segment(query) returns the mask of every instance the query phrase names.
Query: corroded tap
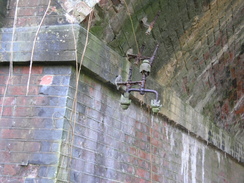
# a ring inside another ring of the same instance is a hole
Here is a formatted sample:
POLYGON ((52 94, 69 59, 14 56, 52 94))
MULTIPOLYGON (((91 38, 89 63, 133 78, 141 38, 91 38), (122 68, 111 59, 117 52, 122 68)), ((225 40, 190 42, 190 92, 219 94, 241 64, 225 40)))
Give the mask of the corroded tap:
POLYGON ((159 45, 158 43, 151 57, 146 57, 141 55, 142 50, 144 49, 144 45, 143 45, 140 53, 136 55, 137 54, 127 54, 127 55, 131 60, 131 58, 135 59, 135 64, 141 63, 140 66, 140 72, 142 75, 142 79, 139 81, 132 81, 132 67, 130 67, 128 80, 125 82, 121 82, 118 78, 118 77, 122 78, 119 75, 116 79, 115 83, 117 87, 122 86, 126 86, 126 89, 124 95, 121 95, 121 101, 120 99, 121 106, 123 109, 127 109, 132 101, 129 98, 129 93, 132 92, 139 92, 142 96, 146 93, 154 93, 155 95, 155 100, 151 100, 151 106, 152 110, 154 113, 158 112, 161 107, 160 101, 158 99, 158 92, 155 90, 150 89, 146 89, 146 80, 149 75, 151 71, 151 67, 158 49, 159 45), (133 88, 133 86, 139 85, 139 88, 133 88))

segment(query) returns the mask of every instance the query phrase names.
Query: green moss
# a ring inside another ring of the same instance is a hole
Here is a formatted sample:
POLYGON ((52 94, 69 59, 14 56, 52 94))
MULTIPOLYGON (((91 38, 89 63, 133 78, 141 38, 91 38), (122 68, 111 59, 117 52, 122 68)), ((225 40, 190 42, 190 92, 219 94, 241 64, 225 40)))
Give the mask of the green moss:
POLYGON ((104 28, 103 26, 93 26, 90 30, 91 33, 95 35, 99 38, 102 38, 103 34, 104 28))

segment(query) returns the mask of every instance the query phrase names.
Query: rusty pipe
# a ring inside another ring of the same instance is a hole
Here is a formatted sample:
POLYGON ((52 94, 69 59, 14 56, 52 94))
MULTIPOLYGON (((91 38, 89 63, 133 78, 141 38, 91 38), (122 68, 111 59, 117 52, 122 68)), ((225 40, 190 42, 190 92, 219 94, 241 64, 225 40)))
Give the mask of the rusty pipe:
POLYGON ((159 44, 157 44, 157 45, 152 56, 151 55, 149 62, 151 66, 153 62, 153 61, 155 58, 157 51, 159 47, 159 44))
POLYGON ((154 93, 156 97, 156 101, 158 101, 158 92, 155 90, 140 88, 141 89, 131 88, 127 90, 128 91, 125 91, 129 93, 134 91, 135 92, 139 92, 142 96, 143 94, 147 93, 154 93), (140 93, 144 93, 142 94, 140 93))

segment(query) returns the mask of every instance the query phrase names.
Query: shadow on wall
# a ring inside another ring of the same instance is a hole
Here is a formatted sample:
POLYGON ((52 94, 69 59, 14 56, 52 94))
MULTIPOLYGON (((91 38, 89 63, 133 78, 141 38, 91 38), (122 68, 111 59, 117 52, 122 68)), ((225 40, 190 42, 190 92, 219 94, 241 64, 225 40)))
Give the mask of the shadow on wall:
POLYGON ((4 19, 6 14, 7 6, 8 1, 6 0, 0 0, 0 28, 3 27, 4 23, 4 19))

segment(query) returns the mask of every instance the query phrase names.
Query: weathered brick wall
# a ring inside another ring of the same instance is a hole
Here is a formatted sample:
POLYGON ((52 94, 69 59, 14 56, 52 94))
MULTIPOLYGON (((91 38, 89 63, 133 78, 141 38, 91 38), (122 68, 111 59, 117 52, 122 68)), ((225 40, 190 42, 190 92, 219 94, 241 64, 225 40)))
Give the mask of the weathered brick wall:
MULTIPOLYGON (((186 132, 166 118, 159 115, 152 116, 149 110, 133 104, 125 112, 120 108, 119 103, 120 95, 113 89, 90 76, 82 72, 79 84, 77 119, 75 123, 66 121, 65 135, 61 150, 60 167, 58 173, 57 180, 67 182, 150 182, 150 181, 163 183, 174 182, 223 182, 236 183, 244 181, 243 170, 243 166, 232 160, 222 152, 217 150, 211 146, 186 132), (74 127, 74 135, 67 129, 72 130, 74 127), (72 153, 72 160, 69 159, 72 153)), ((73 98, 75 78, 73 77, 69 95, 69 100, 73 98)), ((68 104, 69 111, 72 107, 71 100, 68 104)))
MULTIPOLYGON (((121 74, 124 80, 128 74, 129 63, 96 37, 90 34, 79 82, 75 122, 70 120, 73 115, 73 102, 75 91, 75 61, 77 53, 79 61, 84 47, 86 32, 83 28, 77 25, 62 25, 69 23, 62 3, 67 1, 52 1, 51 8, 37 37, 33 61, 39 64, 34 66, 31 77, 30 93, 26 96, 26 89, 30 57, 37 28, 43 15, 48 2, 40 0, 32 1, 20 0, 15 35, 12 30, 14 11, 17 1, 10 1, 10 8, 5 26, 0 33, 0 62, 5 62, 0 64, 0 100, 2 115, 0 119, 0 179, 3 183, 7 181, 26 182, 147 182, 153 181, 158 182, 224 182, 235 183, 244 182, 243 171, 243 143, 234 137, 219 128, 191 106, 183 101, 172 88, 165 88, 150 77, 147 86, 158 91, 163 105, 158 115, 151 116, 150 110, 144 108, 151 99, 147 96, 143 97, 138 94, 133 95, 133 103, 127 111, 122 111, 119 106, 120 91, 116 90, 113 83, 116 75, 121 74), (14 70, 13 83, 8 83, 5 97, 4 97, 9 70, 7 65, 11 59, 15 62, 14 70)), ((180 7, 184 7, 181 15, 185 20, 184 28, 189 28, 195 15, 199 12, 207 11, 200 8, 195 12, 188 9, 194 4, 168 0, 158 4, 168 11, 167 18, 171 17, 180 7), (171 13, 170 8, 175 8, 171 13)), ((143 13, 135 19, 139 22, 146 12, 151 20, 155 13, 151 8, 155 6, 150 0, 137 4, 135 0, 128 4, 136 8, 142 4, 143 13)), ((174 51, 170 47, 170 39, 167 39, 161 49, 168 54, 164 59, 168 60, 174 51)), ((172 29, 162 32, 162 40, 165 35, 176 36, 173 32, 175 26, 170 24, 171 20, 165 24, 172 29)), ((199 8, 201 3, 207 8, 210 1, 200 0, 195 2, 194 6, 199 8)), ((109 10, 121 7, 121 1, 112 1, 114 7, 109 10)), ((127 41, 134 42, 130 34, 123 29, 127 41)), ((121 42, 115 46, 121 47, 123 52, 129 47, 121 42)), ((154 47, 154 41, 149 41, 148 47, 154 47)), ((143 36, 146 30, 138 28, 143 36)), ((100 5, 105 4, 109 1, 101 1, 100 5)), ((129 20, 128 29, 132 32, 129 20)), ((242 4, 237 0, 230 5, 237 3, 242 4)), ((241 11, 237 11, 237 20, 241 11)), ((155 31, 162 31, 155 26, 155 31)), ((133 79, 138 79, 136 72, 133 79)), ((237 64, 241 60, 234 60, 237 64)), ((118 13, 116 18, 122 14, 118 13)), ((151 36, 146 39, 151 40, 151 36)))
MULTIPOLYGON (((121 74, 125 79, 130 64, 93 35, 89 35, 88 47, 84 58, 79 87, 76 123, 69 121, 73 103, 75 83, 74 70, 68 65, 74 62, 76 50, 70 46, 68 61, 65 57, 53 53, 52 49, 45 51, 45 60, 58 61, 66 64, 66 66, 60 66, 42 65, 40 54, 44 55, 42 45, 51 43, 55 40, 58 32, 71 46, 73 43, 71 26, 62 26, 62 31, 55 26, 40 30, 39 36, 43 38, 37 41, 34 60, 39 62, 40 67, 34 67, 31 85, 31 95, 25 96, 26 83, 28 72, 28 67, 15 67, 15 83, 9 85, 8 95, 26 103, 22 102, 23 106, 19 106, 14 103, 4 105, 4 114, 7 113, 8 117, 3 116, 1 123, 7 120, 6 124, 11 125, 1 129, 1 137, 6 130, 13 130, 12 122, 16 121, 15 125, 27 122, 23 132, 14 141, 39 143, 40 147, 34 152, 17 152, 22 155, 13 157, 24 157, 28 165, 21 165, 22 161, 12 162, 11 158, 0 165, 3 167, 11 165, 16 173, 10 173, 1 177, 12 181, 21 175, 19 182, 37 180, 47 181, 96 182, 111 182, 115 181, 126 182, 149 182, 151 174, 151 161, 153 166, 153 180, 160 182, 185 182, 216 181, 224 179, 230 182, 244 181, 242 176, 243 166, 238 161, 243 162, 243 144, 217 128, 178 97, 173 91, 165 89, 160 92, 160 98, 163 105, 159 115, 152 117, 149 112, 135 103, 139 102, 148 102, 148 98, 134 95, 135 99, 128 111, 122 111, 119 106, 119 93, 112 84, 116 75, 121 74), (37 130, 32 121, 36 118, 42 122, 45 118, 46 128, 37 126, 37 130), (19 112, 20 117, 13 115, 17 112, 8 114, 7 107, 9 111, 21 108, 23 112, 19 112), (27 102, 36 101, 38 97, 45 97, 39 101, 42 105, 27 102), (61 100, 59 103, 51 102, 54 96, 61 100), (61 123, 57 129, 54 125, 56 118, 61 123), (35 169, 34 173, 28 174, 27 167, 35 169), (152 120, 154 125, 150 135, 150 127, 152 120), (56 150, 50 150, 49 146, 56 146, 56 150), (48 174, 49 170, 53 170, 52 175, 48 174), (181 130, 183 127, 189 134, 181 130), (71 126, 75 129, 73 134, 71 126), (149 159, 152 153, 152 161, 149 159)), ((14 50, 13 60, 20 63, 28 61, 31 50, 19 46, 20 50, 14 50), (23 53, 20 49, 26 49, 23 53)), ((75 25, 74 29, 77 41, 78 55, 83 50, 86 31, 75 25)), ((4 160, 6 155, 15 153, 6 148, 5 143, 14 139, 9 136, 2 140, 1 152, 4 160)), ((9 69, 2 64, 0 69, 5 70, 1 87, 2 99, 9 69)), ((30 44, 34 34, 33 29, 21 29, 15 35, 24 42, 24 38, 17 35, 23 35, 23 30, 30 32, 28 40, 30 44)), ((2 40, 2 44, 12 37, 8 35, 12 29, 3 29, 2 36, 6 40, 2 40)), ((157 82, 150 79, 150 88, 156 89, 160 88, 157 82)), ((54 47, 58 53, 62 53, 67 47, 54 47)), ((6 55, 3 61, 8 62, 10 57, 6 55)), ((57 41, 57 46, 63 42, 57 41)), ((16 130, 23 130, 20 126, 16 130)), ((23 148, 24 143, 18 145, 23 148)))
POLYGON ((142 2, 138 0, 134 0, 126 1, 127 5, 122 1, 118 1, 102 0, 96 8, 94 25, 90 31, 105 41, 121 55, 125 55, 129 48, 133 48, 136 54, 141 44, 145 43, 146 47, 143 53, 149 56, 157 43, 161 44, 160 45, 151 75, 162 85, 174 90, 180 98, 188 103, 203 115, 208 118, 219 127, 225 130, 232 135, 235 135, 243 141, 243 116, 244 106, 242 70, 244 66, 243 51, 243 36, 244 38, 243 23, 244 1, 240 0, 163 0, 153 1, 145 0, 142 2), (142 19, 146 17, 148 18, 147 24, 152 22, 157 12, 160 12, 158 19, 154 25, 150 35, 145 34, 147 27, 142 23, 142 19))
MULTIPOLYGON (((13 27, 13 25, 17 27, 27 27, 36 26, 40 24, 42 19, 44 15, 47 17, 42 24, 47 25, 58 25, 72 23, 79 23, 85 19, 87 15, 91 12, 92 8, 99 0, 89 0, 85 1, 81 0, 80 1, 66 0, 59 0, 55 1, 45 0, 17 0, 19 1, 13 0, 8 0, 8 7, 7 16, 4 22, 4 27, 13 27), (48 5, 50 1, 50 8, 47 10, 48 5), (16 12, 16 6, 18 10, 16 12)), ((1 3, 0 6, 1 8, 1 3)))
POLYGON ((18 66, 14 67, 14 74, 6 89, 6 85, 9 75, 9 71, 8 66, 0 65, 0 102, 1 106, 0 129, 0 182, 16 181, 17 182, 30 182, 37 181, 45 183, 55 179, 59 161, 59 157, 60 145, 62 138, 64 116, 66 109, 67 95, 71 72, 71 67, 53 66, 33 66, 29 93, 26 97, 26 86, 29 70, 29 66, 18 66))
MULTIPOLYGON (((74 70, 69 66, 37 66, 33 68, 30 94, 25 96, 26 83, 28 71, 28 66, 16 66, 14 72, 13 85, 9 85, 6 97, 1 99, 1 105, 4 99, 3 115, 0 121, 1 125, 1 181, 14 180, 18 182, 31 182, 35 181, 46 182, 64 181, 71 182, 151 182, 151 175, 154 182, 201 182, 222 181, 234 183, 242 182, 244 178, 242 173, 243 167, 228 156, 187 133, 176 126, 165 117, 151 115, 149 110, 134 104, 125 112, 119 107, 119 93, 93 77, 82 72, 79 85, 77 119, 75 123, 69 122, 73 101, 75 81, 74 70), (71 124, 74 129, 74 137, 71 131, 71 124), (68 158, 72 156, 72 161, 68 158)), ((8 73, 8 67, 1 66, 1 95, 3 93, 8 73)))

